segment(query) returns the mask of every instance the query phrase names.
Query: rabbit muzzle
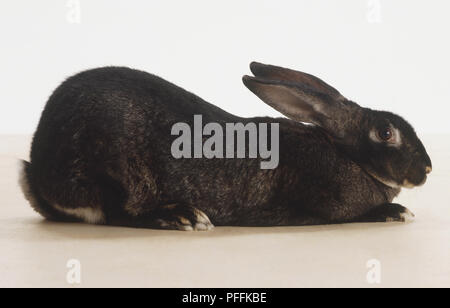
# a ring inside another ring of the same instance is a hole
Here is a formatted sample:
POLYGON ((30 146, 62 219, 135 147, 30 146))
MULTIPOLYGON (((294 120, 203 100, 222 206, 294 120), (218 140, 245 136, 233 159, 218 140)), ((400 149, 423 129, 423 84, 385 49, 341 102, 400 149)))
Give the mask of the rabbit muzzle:
POLYGON ((412 164, 407 173, 402 186, 406 188, 412 188, 424 185, 427 179, 427 175, 431 173, 432 167, 431 161, 428 155, 426 153, 422 154, 417 154, 418 157, 414 160, 412 164))

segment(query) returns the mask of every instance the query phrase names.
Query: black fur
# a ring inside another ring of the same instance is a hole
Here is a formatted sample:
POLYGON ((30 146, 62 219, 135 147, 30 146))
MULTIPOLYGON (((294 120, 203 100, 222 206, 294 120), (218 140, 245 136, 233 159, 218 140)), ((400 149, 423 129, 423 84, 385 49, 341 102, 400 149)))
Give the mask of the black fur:
POLYGON ((58 220, 83 219, 68 212, 78 209, 95 209, 105 216, 95 223, 136 227, 183 229, 190 223, 194 229, 204 229, 198 219, 198 209, 206 214, 214 225, 255 226, 273 226, 339 223, 361 221, 386 221, 386 213, 395 220, 402 220, 403 207, 393 207, 386 211, 376 209, 387 207, 399 192, 405 178, 416 186, 424 181, 426 167, 431 167, 431 163, 422 145, 409 124, 396 115, 362 108, 346 100, 335 90, 313 76, 276 67, 253 63, 252 70, 256 77, 245 77, 244 81, 249 88, 268 103, 283 112, 287 110, 273 90, 293 88, 300 97, 326 104, 333 114, 319 114, 305 104, 303 109, 284 112, 293 119, 317 124, 313 126, 282 118, 241 118, 228 113, 192 94, 156 76, 144 72, 121 67, 107 67, 85 71, 67 79, 51 96, 42 114, 31 148, 31 164, 25 163, 25 177, 24 190, 36 210, 46 218, 58 220), (192 123, 194 114, 201 114, 204 122, 280 123, 280 161, 277 169, 261 171, 259 159, 174 159, 170 152, 172 141, 177 137, 170 134, 172 125, 178 122, 192 123), (390 123, 401 131, 403 140, 401 149, 372 142, 369 137, 370 130, 390 123), (397 182, 399 187, 388 187, 383 180, 397 182), (309 115, 296 117, 299 113, 309 115))

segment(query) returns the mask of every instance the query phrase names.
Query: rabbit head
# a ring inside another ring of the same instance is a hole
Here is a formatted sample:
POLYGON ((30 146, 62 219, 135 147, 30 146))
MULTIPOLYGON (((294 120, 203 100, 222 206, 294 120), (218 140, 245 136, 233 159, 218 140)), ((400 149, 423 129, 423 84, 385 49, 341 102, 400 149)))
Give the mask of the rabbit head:
POLYGON ((254 62, 250 67, 255 77, 244 76, 243 81, 246 86, 263 101, 289 118, 295 121, 313 124, 322 128, 329 134, 340 149, 374 178, 386 185, 393 188, 421 186, 426 180, 427 174, 431 172, 432 166, 431 161, 423 145, 411 125, 398 115, 389 112, 377 111, 361 107, 357 104, 348 100, 335 89, 318 78, 308 74, 288 69, 254 62))

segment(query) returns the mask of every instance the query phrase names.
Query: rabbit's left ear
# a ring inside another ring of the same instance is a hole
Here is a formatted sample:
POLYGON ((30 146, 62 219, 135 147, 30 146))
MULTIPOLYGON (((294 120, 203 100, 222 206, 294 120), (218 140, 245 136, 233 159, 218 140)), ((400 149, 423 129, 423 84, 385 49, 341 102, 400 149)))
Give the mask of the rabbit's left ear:
POLYGON ((291 83, 299 85, 304 85, 314 90, 328 95, 332 98, 338 100, 347 100, 337 90, 319 78, 312 75, 306 73, 272 65, 268 65, 256 62, 252 62, 250 65, 251 72, 258 78, 291 83))
POLYGON ((350 131, 354 128, 355 115, 360 108, 357 104, 334 97, 330 94, 319 92, 306 86, 280 81, 270 80, 254 77, 244 76, 243 81, 247 88, 250 90, 266 103, 289 118, 296 121, 310 123, 317 125, 325 129, 332 135, 340 139, 345 139, 350 131))

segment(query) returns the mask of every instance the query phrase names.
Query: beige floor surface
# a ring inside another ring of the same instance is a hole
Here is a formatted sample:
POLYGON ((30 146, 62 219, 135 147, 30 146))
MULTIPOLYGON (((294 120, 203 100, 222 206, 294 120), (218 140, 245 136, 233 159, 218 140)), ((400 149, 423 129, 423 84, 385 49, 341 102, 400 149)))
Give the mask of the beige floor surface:
POLYGON ((181 287, 408 287, 450 287, 450 135, 423 137, 433 161, 434 170, 425 186, 414 190, 405 190, 397 200, 412 210, 417 216, 416 221, 410 224, 358 224, 308 227, 268 228, 218 228, 208 233, 186 233, 175 231, 144 230, 75 224, 52 223, 44 221, 30 209, 17 184, 17 158, 27 158, 30 137, 22 136, 0 136, 0 287, 181 287), (67 263, 71 258, 81 262, 81 285, 71 285, 66 281, 67 263), (372 259, 380 260, 381 284, 369 284, 366 277, 368 272, 367 262, 372 259))

